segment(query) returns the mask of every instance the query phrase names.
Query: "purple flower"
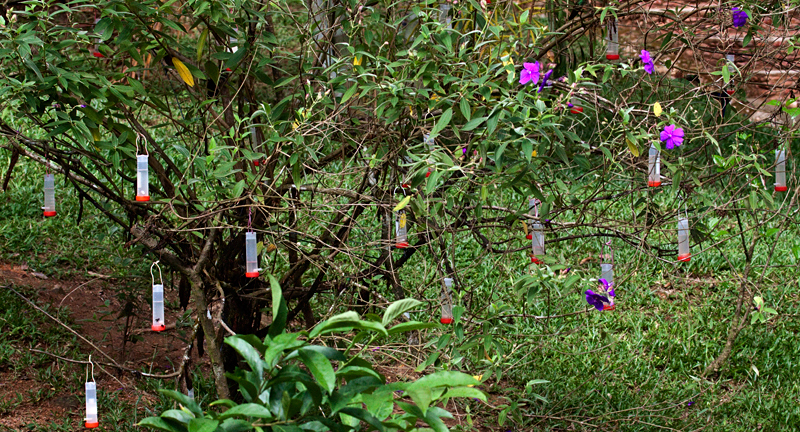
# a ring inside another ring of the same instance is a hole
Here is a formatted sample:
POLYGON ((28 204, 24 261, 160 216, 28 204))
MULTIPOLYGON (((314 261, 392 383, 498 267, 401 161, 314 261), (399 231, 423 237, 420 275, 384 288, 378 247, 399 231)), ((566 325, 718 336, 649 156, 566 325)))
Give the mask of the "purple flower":
POLYGON ((660 137, 661 141, 666 143, 666 149, 672 149, 681 145, 683 141, 684 137, 684 132, 682 128, 678 128, 675 124, 671 125, 665 126, 664 130, 660 133, 660 137))
POLYGON ((539 79, 540 64, 538 61, 534 63, 523 63, 524 68, 521 72, 519 81, 521 85, 525 85, 530 82, 537 83, 539 79))
POLYGON ((549 80, 553 73, 553 69, 552 69, 545 73, 545 74, 539 87, 538 92, 539 93, 541 93, 545 86, 549 86, 550 85, 549 80))
POLYGON ((462 149, 462 154, 465 155, 466 155, 467 151, 467 148, 465 147, 463 148, 462 149))
POLYGON ((648 74, 652 74, 654 71, 654 64, 650 54, 647 50, 642 50, 640 55, 641 61, 642 61, 644 65, 644 69, 648 74))
POLYGON ((687 404, 687 406, 692 406, 694 402, 693 401, 689 401, 687 404))
POLYGON ((733 26, 737 28, 744 26, 749 16, 746 12, 736 7, 732 8, 732 12, 733 26))
POLYGON ((569 107, 567 108, 572 108, 575 106, 570 102, 568 102, 567 106, 569 107))
POLYGON ((586 290, 585 294, 587 302, 594 307, 599 311, 601 311, 604 309, 604 305, 609 303, 609 298, 603 295, 597 294, 591 290, 586 290))

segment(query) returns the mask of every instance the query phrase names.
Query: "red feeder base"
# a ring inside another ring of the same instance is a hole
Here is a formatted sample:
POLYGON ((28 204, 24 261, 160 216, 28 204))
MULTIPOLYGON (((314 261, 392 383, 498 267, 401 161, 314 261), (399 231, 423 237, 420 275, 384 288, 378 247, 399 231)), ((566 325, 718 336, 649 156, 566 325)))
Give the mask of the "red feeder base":
POLYGON ((431 172, 432 171, 428 171, 425 176, 427 178, 430 176, 431 172))
POLYGON ((259 272, 257 271, 255 272, 246 272, 246 277, 251 278, 255 278, 259 277, 259 272))
POLYGON ((537 258, 534 256, 531 257, 531 262, 535 264, 542 264, 542 261, 537 258))
POLYGON ((648 187, 657 187, 661 185, 661 182, 659 181, 648 181, 648 187))
POLYGON ((526 237, 526 239, 531 240, 532 240, 532 234, 527 234, 526 237))
POLYGON ((105 57, 102 53, 98 52, 92 52, 92 55, 97 58, 103 58, 105 57))
POLYGON ((44 217, 52 217, 56 216, 56 211, 44 211, 43 213, 44 217))
POLYGON ((405 183, 404 183, 400 186, 403 188, 410 188, 410 185, 405 183))
POLYGON ((619 60, 620 57, 619 54, 606 54, 606 59, 609 60, 619 60))
POLYGON ((163 324, 159 325, 151 325, 151 330, 153 331, 160 332, 165 330, 165 325, 163 324))
POLYGON ((683 255, 678 255, 678 261, 685 262, 689 262, 691 258, 691 253, 683 255))
POLYGON ((444 317, 440 319, 440 322, 443 324, 452 324, 453 320, 453 318, 444 318, 444 317))
POLYGON ((96 428, 99 426, 99 422, 85 422, 85 428, 96 428))
POLYGON ((571 108, 570 111, 572 114, 576 114, 584 112, 582 107, 576 107, 578 106, 571 108))
POLYGON ((136 201, 142 202, 146 202, 150 200, 149 194, 148 196, 138 196, 137 194, 136 199, 136 201))
POLYGON ((604 305, 603 307, 603 311, 612 311, 616 309, 616 305, 604 305))
POLYGON ((253 162, 254 166, 259 166, 259 162, 258 160, 254 160, 253 162))
POLYGON ((787 191, 788 187, 786 186, 776 186, 775 185, 774 190, 778 192, 782 192, 787 191))
POLYGON ((733 95, 735 92, 736 91, 732 89, 729 89, 727 90, 726 91, 728 95, 733 95))
POLYGON ((409 245, 409 243, 407 242, 398 242, 400 243, 396 243, 396 248, 401 249, 407 248, 409 245))

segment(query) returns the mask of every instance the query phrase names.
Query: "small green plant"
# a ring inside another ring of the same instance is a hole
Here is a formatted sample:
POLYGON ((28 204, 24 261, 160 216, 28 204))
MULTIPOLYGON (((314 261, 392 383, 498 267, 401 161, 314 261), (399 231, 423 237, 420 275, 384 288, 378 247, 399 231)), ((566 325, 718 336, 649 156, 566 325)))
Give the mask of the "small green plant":
POLYGON ((778 313, 775 309, 765 306, 763 298, 759 296, 755 296, 753 300, 756 308, 755 310, 751 312, 751 324, 760 323, 765 323, 774 316, 778 315, 778 313))
POLYGON ((393 431, 418 431, 418 421, 426 424, 435 431, 444 432, 448 430, 441 418, 452 418, 449 412, 434 405, 454 397, 468 397, 486 400, 484 393, 470 386, 479 385, 480 381, 465 373, 449 371, 436 372, 413 382, 397 382, 389 384, 362 355, 364 349, 380 339, 408 331, 431 327, 436 324, 410 321, 388 326, 403 313, 418 307, 422 303, 413 299, 400 300, 389 306, 382 317, 362 319, 354 312, 345 312, 320 323, 309 332, 285 333, 287 311, 277 283, 273 279, 274 319, 269 334, 263 341, 252 335, 237 335, 226 338, 225 343, 234 348, 248 365, 248 369, 238 369, 227 376, 238 383, 244 404, 223 398, 210 404, 211 409, 204 412, 196 401, 181 393, 171 390, 159 390, 177 402, 181 408, 164 411, 160 417, 145 418, 138 425, 171 432, 206 431, 264 431, 297 432, 304 430, 344 432, 366 430, 393 431), (342 350, 311 343, 315 339, 326 334, 356 332, 348 347, 342 350), (362 343, 363 349, 354 353, 357 343, 362 343))

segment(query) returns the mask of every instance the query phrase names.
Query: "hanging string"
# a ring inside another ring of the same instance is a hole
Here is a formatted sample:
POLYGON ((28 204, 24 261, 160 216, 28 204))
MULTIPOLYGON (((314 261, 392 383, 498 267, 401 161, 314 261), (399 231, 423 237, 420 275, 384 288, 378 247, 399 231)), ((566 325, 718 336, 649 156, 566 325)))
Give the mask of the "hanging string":
POLYGON ((135 143, 136 147, 136 154, 139 155, 139 143, 141 140, 143 144, 142 147, 145 155, 149 155, 148 151, 147 150, 147 141, 144 136, 140 132, 136 132, 137 136, 135 143))
POLYGON ((252 208, 250 207, 248 207, 248 222, 247 227, 248 231, 252 231, 252 208))
MULTIPOLYGON (((95 382, 94 373, 94 363, 93 363, 91 358, 91 354, 90 353, 88 360, 91 366, 91 375, 92 381, 90 382, 95 382)), ((89 369, 87 366, 86 373, 86 382, 89 382, 89 369)))
POLYGON ((159 265, 157 264, 161 261, 160 260, 156 260, 150 267, 151 279, 151 285, 155 285, 154 275, 153 268, 154 266, 158 269, 159 273, 160 280, 160 284, 163 285, 163 277, 161 269, 159 265))

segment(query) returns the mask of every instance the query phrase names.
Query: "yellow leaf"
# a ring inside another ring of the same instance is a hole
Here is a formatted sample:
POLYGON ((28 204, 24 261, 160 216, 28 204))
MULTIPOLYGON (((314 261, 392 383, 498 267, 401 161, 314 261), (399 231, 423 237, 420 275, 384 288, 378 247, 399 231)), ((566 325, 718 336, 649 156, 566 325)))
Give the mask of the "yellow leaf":
POLYGON ((99 129, 95 128, 94 128, 90 130, 94 141, 100 141, 101 139, 102 138, 100 134, 99 129))
POLYGON ((172 62, 178 72, 178 73, 185 83, 191 87, 195 86, 194 85, 194 80, 192 75, 188 68, 176 57, 172 57, 172 62))
POLYGON ((634 157, 638 157, 640 154, 638 147, 633 143, 630 139, 626 138, 626 142, 629 149, 631 153, 632 153, 634 157))
POLYGON ((533 150, 532 153, 532 157, 536 157, 538 153, 537 154, 537 150, 533 150))
POLYGON ((362 63, 362 58, 358 56, 355 56, 353 61, 353 65, 356 66, 360 66, 362 63))
POLYGON ((271 243, 267 246, 266 250, 267 252, 271 252, 277 249, 276 245, 271 243))
POLYGON ((653 106, 653 111, 656 117, 660 116, 662 112, 662 108, 659 102, 656 102, 653 106))
POLYGON ((524 233, 527 238, 528 232, 528 225, 525 220, 520 220, 521 224, 522 224, 524 233))
POLYGON ((401 200, 399 204, 395 207, 394 207, 393 211, 396 212, 401 210, 410 202, 411 198, 411 196, 407 196, 402 200, 401 200))
MULTIPOLYGON (((475 376, 471 376, 476 380, 481 381, 482 379, 482 375, 477 375, 475 376)), ((468 385, 468 387, 474 387, 474 385, 468 385)))

